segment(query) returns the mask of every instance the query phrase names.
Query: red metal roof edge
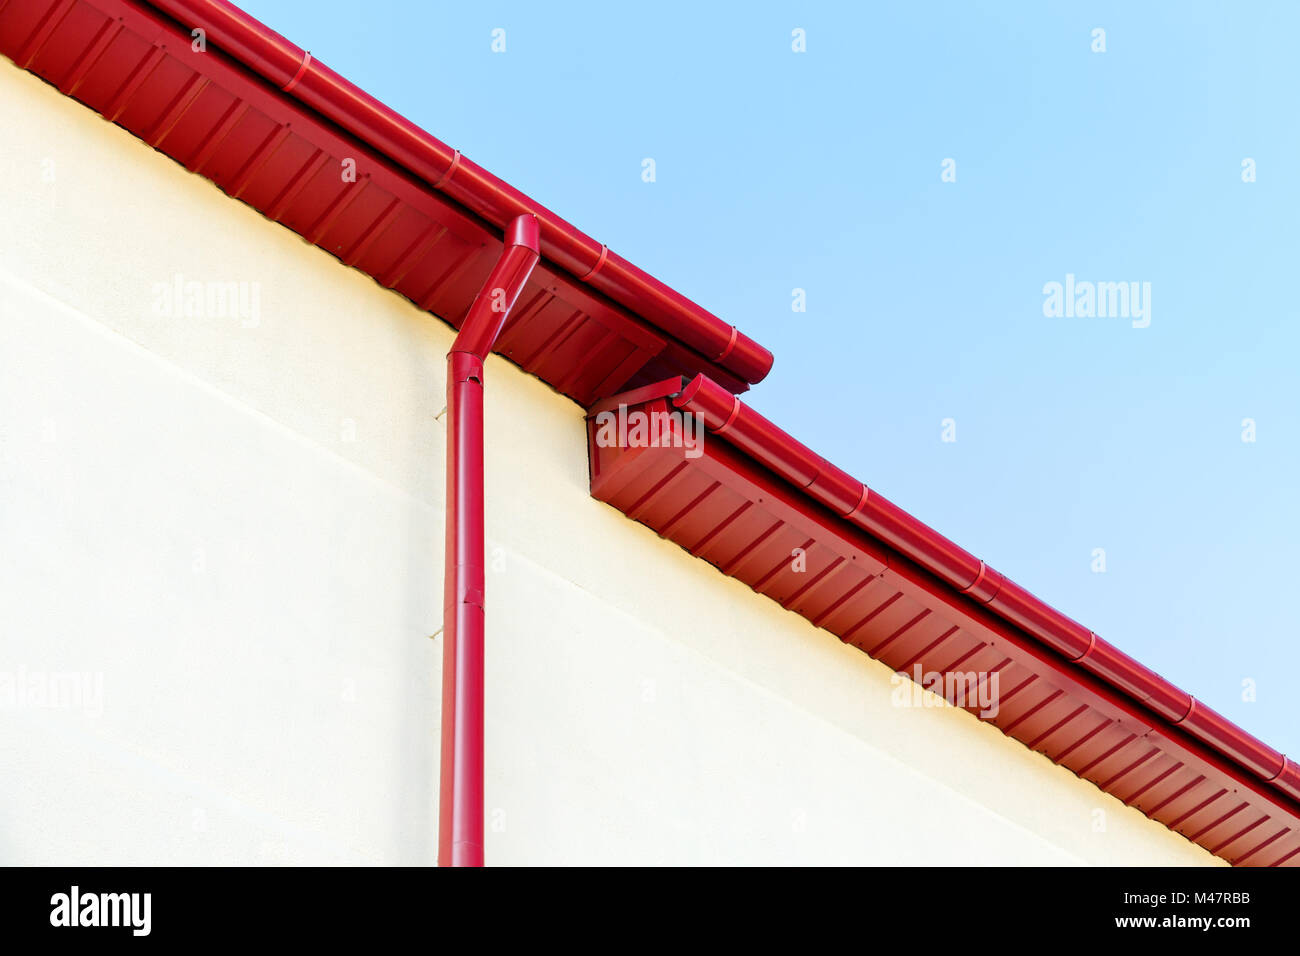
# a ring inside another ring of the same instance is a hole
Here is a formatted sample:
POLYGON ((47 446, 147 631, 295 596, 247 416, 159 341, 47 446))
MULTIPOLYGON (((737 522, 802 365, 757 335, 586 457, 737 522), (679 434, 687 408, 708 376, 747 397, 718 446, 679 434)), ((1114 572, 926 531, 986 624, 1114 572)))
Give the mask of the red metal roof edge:
MULTIPOLYGON (((1300 799, 1300 767, 1215 712, 883 498, 763 418, 706 375, 699 375, 688 385, 669 388, 677 407, 700 414, 713 432, 760 467, 798 489, 807 499, 886 543, 947 586, 958 600, 974 602, 1035 640, 1061 676, 1086 684, 1099 681, 1154 717, 1173 737, 1187 739, 1269 788, 1278 802, 1295 810, 1300 799)), ((715 365, 751 383, 760 380, 771 367, 771 354, 735 329, 646 274, 325 68, 303 51, 224 0, 132 0, 170 24, 201 24, 214 44, 299 103, 358 138, 477 217, 501 227, 520 211, 539 216, 544 255, 579 281, 629 307, 687 347, 714 359, 715 365)), ((46 26, 52 27, 72 3, 68 0, 52 8, 46 26)))
POLYGON ((672 399, 675 408, 701 416, 708 430, 845 521, 881 540, 967 599, 976 602, 1049 648, 1054 671, 1076 681, 1086 672, 1142 707, 1164 728, 1176 734, 1184 734, 1272 788, 1292 808, 1300 798, 1300 766, 1064 614, 1049 605, 855 479, 744 404, 730 392, 700 374, 672 399))
POLYGON ((189 29, 203 28, 208 42, 310 109, 344 129, 444 195, 500 229, 524 212, 538 217, 543 256, 578 279, 631 310, 713 362, 751 384, 763 380, 773 364, 772 352, 633 264, 375 99, 297 46, 226 0, 142 0, 158 13, 189 29))
MULTIPOLYGON (((192 33, 141 0, 0 0, 0 54, 226 193, 448 324, 458 327, 501 247, 501 231, 219 49, 194 50, 192 33)), ((536 269, 520 308, 505 329, 494 351, 582 405, 633 386, 674 374, 690 376, 702 371, 734 391, 744 392, 750 383, 545 259, 536 269)))
MULTIPOLYGON (((1235 865, 1267 866, 1300 865, 1300 803, 1180 728, 1164 724, 1146 705, 1081 667, 1068 667, 1056 650, 952 586, 727 440, 702 440, 703 416, 693 422, 672 404, 684 384, 670 379, 594 404, 587 419, 591 494, 669 541, 925 688, 937 677, 944 685, 934 692, 1131 807, 1235 865), (973 699, 971 687, 994 687, 991 700, 973 699)), ((741 410, 735 419, 746 424, 750 416, 741 410)))

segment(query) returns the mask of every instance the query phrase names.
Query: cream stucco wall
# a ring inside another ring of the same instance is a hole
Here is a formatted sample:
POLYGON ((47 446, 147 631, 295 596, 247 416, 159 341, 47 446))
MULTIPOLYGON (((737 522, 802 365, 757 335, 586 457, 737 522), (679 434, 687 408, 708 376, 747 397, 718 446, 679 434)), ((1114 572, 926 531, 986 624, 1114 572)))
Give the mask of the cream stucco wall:
MULTIPOLYGON (((11 693, 0 709, 0 863, 428 863, 435 858, 441 553, 443 359, 450 330, 4 60, 0 62, 0 199, 6 228, 0 231, 0 677, 41 687, 41 674, 85 673, 88 699, 66 707, 11 693), (250 283, 259 308, 234 315, 157 314, 158 286, 183 281, 250 283)), ((503 361, 487 368, 489 548, 488 860, 495 863, 1212 863, 1205 852, 959 710, 891 707, 890 671, 589 497, 582 409, 503 361)))

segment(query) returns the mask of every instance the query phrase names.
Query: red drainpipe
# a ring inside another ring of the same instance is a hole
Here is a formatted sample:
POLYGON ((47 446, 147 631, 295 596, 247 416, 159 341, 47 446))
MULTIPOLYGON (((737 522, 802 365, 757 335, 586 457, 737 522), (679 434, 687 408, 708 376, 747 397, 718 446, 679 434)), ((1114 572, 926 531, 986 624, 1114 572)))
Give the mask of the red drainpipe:
POLYGON ((509 223, 502 254, 471 306, 447 357, 447 424, 442 715, 440 806, 438 862, 440 866, 482 866, 484 862, 484 683, 485 622, 484 465, 483 382, 484 362, 539 257, 539 230, 536 217, 522 214, 509 223))

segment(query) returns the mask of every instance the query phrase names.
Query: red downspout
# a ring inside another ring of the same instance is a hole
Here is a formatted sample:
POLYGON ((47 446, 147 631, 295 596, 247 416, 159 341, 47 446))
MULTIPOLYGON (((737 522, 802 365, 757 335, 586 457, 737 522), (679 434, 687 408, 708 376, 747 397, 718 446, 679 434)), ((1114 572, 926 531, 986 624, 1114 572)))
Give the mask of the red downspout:
POLYGON ((772 353, 727 323, 658 280, 414 124, 321 63, 305 51, 226 0, 144 0, 185 26, 205 29, 207 41, 310 108, 372 146, 434 188, 496 226, 503 227, 515 216, 526 212, 535 215, 540 225, 541 248, 550 262, 649 321, 711 361, 751 384, 759 382, 773 366, 772 353))
POLYGON ((484 735, 485 587, 483 364, 539 257, 538 221, 531 215, 520 215, 508 225, 502 255, 476 297, 447 356, 447 451, 441 764, 438 860, 439 866, 482 866, 484 862, 484 735))

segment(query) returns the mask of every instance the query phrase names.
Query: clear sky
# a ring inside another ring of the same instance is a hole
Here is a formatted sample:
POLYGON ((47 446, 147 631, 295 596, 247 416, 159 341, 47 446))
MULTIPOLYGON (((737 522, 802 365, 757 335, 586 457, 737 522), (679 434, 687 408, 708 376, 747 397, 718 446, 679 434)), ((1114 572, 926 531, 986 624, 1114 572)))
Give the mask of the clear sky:
POLYGON ((746 401, 817 450, 1011 577, 1279 749, 1300 755, 1296 710, 1300 439, 1296 281, 1299 174, 1300 4, 1168 3, 469 3, 315 0, 239 0, 244 8, 415 122, 773 350, 776 366, 746 401), (1044 316, 1046 283, 1149 282, 1148 318, 1044 316), (793 289, 806 290, 806 312, 792 310, 793 289), (805 30, 806 52, 792 50, 794 29, 805 30), (642 180, 644 159, 655 160, 655 182, 642 180), (496 28, 505 30, 505 52, 491 50, 496 28), (944 441, 944 419, 954 421, 956 441, 944 441))

